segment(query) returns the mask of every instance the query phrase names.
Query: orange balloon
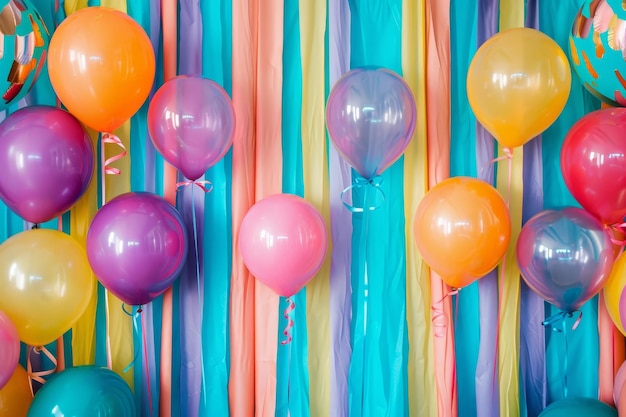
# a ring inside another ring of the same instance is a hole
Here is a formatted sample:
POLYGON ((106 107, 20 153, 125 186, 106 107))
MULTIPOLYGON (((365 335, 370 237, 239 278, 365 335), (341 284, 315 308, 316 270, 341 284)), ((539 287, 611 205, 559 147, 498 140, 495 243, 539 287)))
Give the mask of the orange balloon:
POLYGON ((511 237, 511 222, 508 207, 498 191, 491 185, 481 180, 467 177, 452 177, 441 182, 428 191, 420 203, 415 214, 414 235, 418 248, 425 262, 449 285, 454 288, 463 288, 488 273, 496 267, 505 254, 511 237))
POLYGON ((48 68, 51 84, 60 100, 70 113, 86 125, 100 132, 111 132, 118 128, 138 111, 147 98, 152 88, 155 75, 155 56, 150 39, 141 26, 127 14, 111 8, 101 7, 87 7, 73 13, 59 25, 52 36, 48 50, 48 68))
POLYGON ((0 417, 26 417, 33 398, 30 389, 30 385, 27 373, 21 365, 18 365, 9 381, 0 391, 0 417))

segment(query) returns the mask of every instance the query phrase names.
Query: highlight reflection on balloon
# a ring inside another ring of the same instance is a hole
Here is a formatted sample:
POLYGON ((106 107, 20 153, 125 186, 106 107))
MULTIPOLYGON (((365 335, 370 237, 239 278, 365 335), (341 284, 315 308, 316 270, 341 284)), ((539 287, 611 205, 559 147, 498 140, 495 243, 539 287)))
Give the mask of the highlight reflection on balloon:
POLYGON ((565 312, 572 312, 578 309, 588 300, 598 293, 608 278, 613 265, 614 251, 611 240, 603 225, 589 213, 582 209, 574 207, 570 207, 560 210, 546 210, 533 217, 523 226, 517 241, 517 257, 522 277, 530 287, 543 298, 565 312))

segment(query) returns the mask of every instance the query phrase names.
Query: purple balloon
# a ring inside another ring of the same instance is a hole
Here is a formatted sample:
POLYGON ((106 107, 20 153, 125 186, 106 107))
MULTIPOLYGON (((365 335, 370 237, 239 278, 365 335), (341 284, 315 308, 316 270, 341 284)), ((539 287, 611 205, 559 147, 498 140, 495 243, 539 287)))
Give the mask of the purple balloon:
POLYGON ((156 92, 150 103, 148 111, 148 128, 151 139, 159 153, 188 179, 193 181, 198 179, 212 166, 222 159, 232 145, 235 125, 235 115, 230 98, 223 88, 211 80, 196 76, 181 75, 167 81, 156 92))
POLYGON ((164 199, 154 194, 144 192, 123 194, 113 199, 102 207, 96 214, 90 226, 87 236, 87 254, 91 267, 101 284, 128 305, 145 305, 165 291, 177 278, 182 268, 187 255, 187 235, 183 221, 178 211, 164 199))
POLYGON ((517 260, 523 278, 529 286, 533 290, 543 298, 565 312, 573 312, 598 293, 608 278, 612 268, 614 259, 614 249, 609 235, 600 221, 581 208, 569 207, 559 210, 543 210, 524 224, 517 241, 517 260))
POLYGON ((348 72, 336 83, 331 92, 327 104, 326 115, 327 125, 330 137, 340 155, 364 178, 369 179, 382 172, 400 158, 411 139, 415 129, 416 113, 415 99, 410 89, 401 77, 389 70, 381 68, 360 68, 348 72))
POLYGON ((94 165, 94 150, 91 140, 78 120, 68 112, 51 106, 31 106, 17 110, 0 123, 0 199, 13 211, 26 220, 33 223, 42 223, 59 216, 72 207, 85 192, 92 178, 94 165))

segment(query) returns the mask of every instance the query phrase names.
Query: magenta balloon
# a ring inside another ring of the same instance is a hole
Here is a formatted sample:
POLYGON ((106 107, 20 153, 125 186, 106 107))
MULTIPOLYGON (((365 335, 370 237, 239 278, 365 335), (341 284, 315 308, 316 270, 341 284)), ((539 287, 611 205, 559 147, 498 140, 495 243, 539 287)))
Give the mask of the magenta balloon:
POLYGON ((565 184, 576 200, 588 211, 607 224, 621 223, 626 216, 626 141, 623 134, 626 129, 626 108, 609 108, 592 112, 579 119, 570 129, 563 143, 561 153, 561 168, 565 184))
POLYGON ((89 228, 87 236, 87 254, 91 267, 101 284, 128 305, 140 305, 147 304, 166 290, 177 278, 183 266, 187 253, 187 235, 183 221, 178 211, 164 199, 154 194, 142 192, 143 193, 126 193, 111 200, 97 212, 89 228))
POLYGON ((20 353, 20 342, 17 330, 9 317, 4 312, 0 311, 0 390, 5 386, 13 374, 18 364, 20 353))
POLYGON ((13 211, 26 220, 33 223, 41 223, 59 216, 72 207, 85 192, 92 178, 95 158, 91 140, 77 119, 64 110, 49 106, 31 106, 17 110, 0 123, 0 199, 13 211))
POLYGON ((295 294, 312 279, 322 266, 327 252, 328 240, 326 225, 320 213, 307 201, 297 196, 288 194, 275 194, 262 199, 251 207, 243 219, 239 234, 239 243, 243 261, 255 278, 270 288, 278 295, 288 297, 295 294))
POLYGON ((411 140, 415 128, 416 118, 415 99, 410 89, 401 77, 389 70, 381 68, 360 68, 348 72, 336 83, 331 92, 327 103, 326 118, 329 135, 337 150, 342 156, 362 177, 369 179, 381 173, 400 157, 411 140))
POLYGON ((571 207, 560 210, 544 210, 526 222, 522 228, 517 241, 517 259, 522 277, 529 286, 533 290, 543 298, 565 312, 573 312, 598 293, 608 278, 613 265, 614 255, 612 242, 604 227, 594 216, 580 208, 571 207))
POLYGON ((212 166, 222 159, 232 145, 235 125, 235 115, 230 98, 223 88, 211 80, 197 76, 180 75, 167 81, 156 92, 150 103, 148 111, 148 128, 151 139, 159 153, 188 179, 197 180, 212 166))

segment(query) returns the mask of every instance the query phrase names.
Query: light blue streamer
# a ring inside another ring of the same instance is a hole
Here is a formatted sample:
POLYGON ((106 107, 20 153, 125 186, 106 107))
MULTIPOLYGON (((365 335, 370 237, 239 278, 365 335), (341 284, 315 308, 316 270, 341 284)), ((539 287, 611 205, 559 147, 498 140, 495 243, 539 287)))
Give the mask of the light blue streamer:
MULTIPOLYGON (((450 176, 477 176, 476 161, 476 120, 467 100, 466 81, 468 68, 475 51, 477 19, 477 5, 475 1, 455 0, 450 2, 451 80, 451 133, 450 176)), ((454 318, 456 369, 458 402, 461 416, 466 417, 477 417, 475 381, 480 339, 479 293, 477 284, 472 284, 461 291, 452 301, 454 318)))
MULTIPOLYGON (((282 192, 304 197, 303 163, 302 158, 302 80, 299 14, 299 1, 284 3, 284 18, 283 32, 284 36, 282 88, 282 192)), ((294 322, 290 330, 292 341, 286 344, 281 343, 286 339, 283 331, 288 323, 283 314, 288 305, 285 298, 280 298, 277 342, 278 346, 277 358, 276 407, 275 415, 279 417, 298 416, 306 417, 310 416, 308 358, 308 339, 306 313, 306 287, 291 298, 296 308, 288 314, 294 322)))
MULTIPOLYGON (((353 248, 359 248, 360 242, 366 242, 365 259, 356 252, 353 257, 352 274, 353 302, 352 342, 354 347, 349 376, 349 415, 356 417, 402 416, 408 414, 408 375, 407 371, 408 333, 406 322, 406 281, 405 216, 403 196, 403 157, 382 174, 381 190, 386 197, 382 206, 374 211, 353 214, 353 248), (367 322, 364 314, 365 302, 364 285, 367 273, 367 322)), ((376 0, 354 0, 350 3, 351 19, 351 68, 369 65, 381 66, 401 74, 402 2, 398 0, 380 2, 376 0)), ((357 187, 353 190, 358 202, 363 198, 361 189, 357 187)))
MULTIPOLYGON (((599 108, 599 102, 584 89, 576 75, 572 72, 572 88, 568 102, 562 114, 557 120, 543 135, 544 205, 545 209, 567 206, 579 206, 568 191, 564 183, 560 167, 560 150, 565 136, 571 126, 582 116, 592 110, 599 108)), ((568 390, 570 395, 597 398, 598 392, 598 383, 599 345, 597 325, 597 296, 582 307, 583 317, 577 330, 568 334, 569 354, 568 368, 569 382, 568 390)), ((583 3, 576 0, 554 2, 539 2, 540 29, 554 39, 564 51, 568 52, 568 38, 575 15, 583 3)), ((561 338, 555 337, 550 330, 546 332, 547 347, 546 361, 548 384, 548 404, 563 397, 563 378, 562 369, 564 346, 561 338)), ((546 306, 546 317, 558 313, 557 309, 552 306, 546 306)))

